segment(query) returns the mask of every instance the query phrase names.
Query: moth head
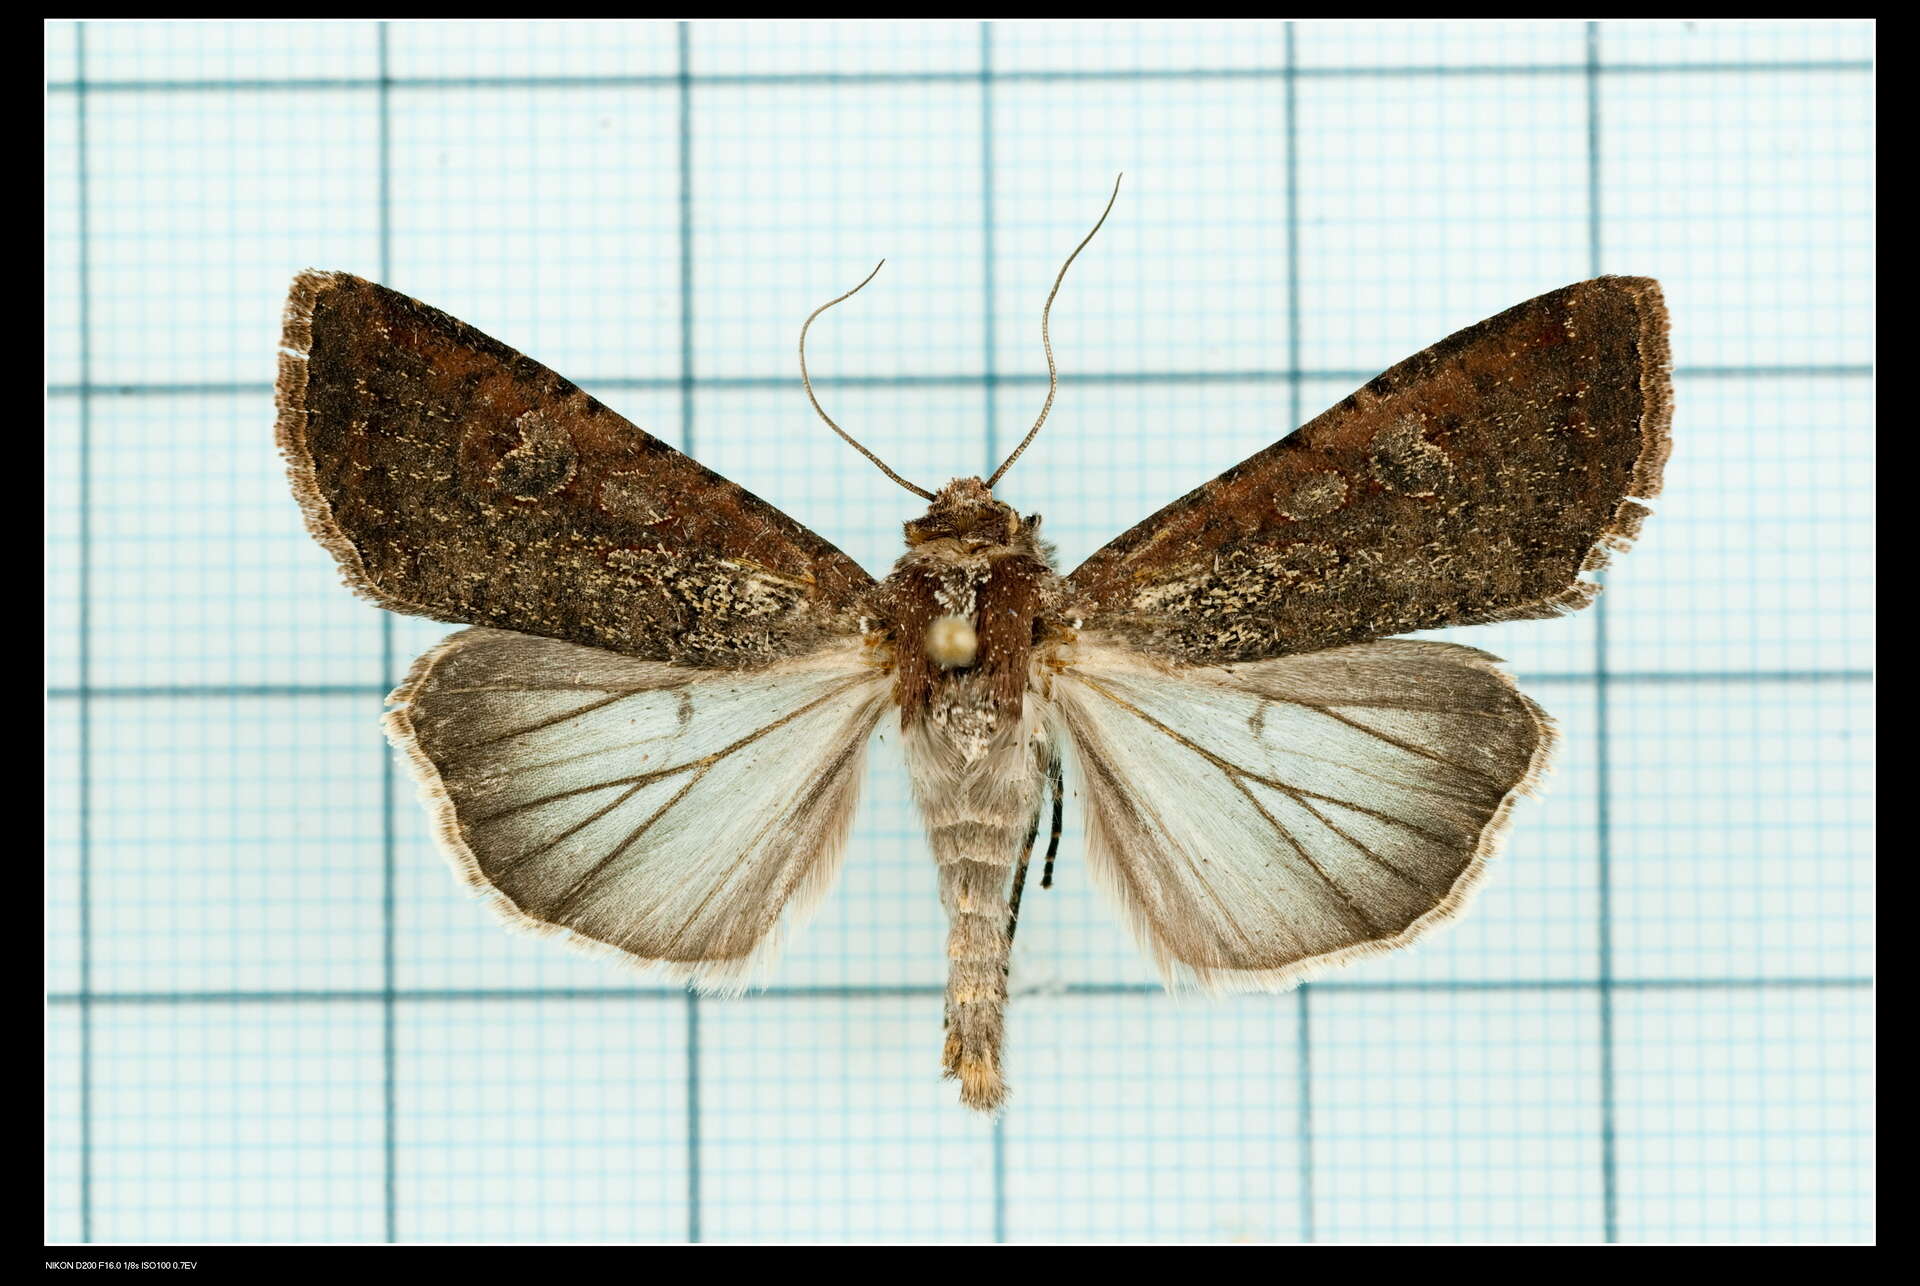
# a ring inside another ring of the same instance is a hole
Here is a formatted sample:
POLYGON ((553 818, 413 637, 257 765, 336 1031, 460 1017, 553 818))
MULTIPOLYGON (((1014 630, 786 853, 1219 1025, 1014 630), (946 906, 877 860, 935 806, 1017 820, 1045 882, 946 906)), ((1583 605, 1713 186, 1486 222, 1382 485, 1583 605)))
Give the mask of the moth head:
POLYGON ((986 483, 975 477, 954 480, 936 495, 925 515, 904 525, 907 543, 912 546, 939 539, 957 540, 971 546, 1013 544, 1025 525, 1013 508, 994 498, 986 483))

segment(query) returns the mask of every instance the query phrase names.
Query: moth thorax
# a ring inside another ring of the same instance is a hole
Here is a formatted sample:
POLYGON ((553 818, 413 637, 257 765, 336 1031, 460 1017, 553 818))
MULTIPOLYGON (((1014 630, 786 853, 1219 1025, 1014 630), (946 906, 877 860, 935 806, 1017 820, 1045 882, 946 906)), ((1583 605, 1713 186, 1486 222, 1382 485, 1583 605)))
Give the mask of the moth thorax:
POLYGON ((927 656, 942 669, 964 668, 973 664, 978 653, 978 637, 973 625, 967 618, 957 615, 947 615, 935 619, 928 627, 925 638, 927 656))

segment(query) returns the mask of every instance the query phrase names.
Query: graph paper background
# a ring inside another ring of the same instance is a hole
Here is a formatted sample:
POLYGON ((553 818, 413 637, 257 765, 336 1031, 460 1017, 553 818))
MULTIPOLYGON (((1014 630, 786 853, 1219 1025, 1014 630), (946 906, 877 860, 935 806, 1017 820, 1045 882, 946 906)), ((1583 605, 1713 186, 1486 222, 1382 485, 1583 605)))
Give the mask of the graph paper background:
POLYGON ((46 1236, 55 1240, 1865 1240, 1874 1237, 1872 694, 1873 27, 1824 25, 53 24, 47 44, 48 712, 46 1236), (442 630, 356 601, 303 529, 272 446, 271 374, 286 283, 303 266, 348 269, 438 305, 551 366, 882 571, 917 504, 826 433, 800 396, 791 351, 799 320, 887 255, 883 276, 815 332, 820 391, 835 415, 917 482, 985 470, 1030 423, 1045 389, 1035 323, 1052 274, 1125 170, 1117 211, 1068 280, 1053 318, 1065 383, 1047 430, 1000 490, 1046 518, 1065 565, 1429 342, 1527 297, 1606 270, 1659 276, 1674 315, 1678 407, 1666 495, 1596 611, 1462 634, 1506 657, 1567 734, 1560 762, 1463 922, 1420 947, 1275 998, 1169 999, 1088 882, 1072 808, 1057 889, 1028 892, 1009 1034, 1014 1103, 998 1124, 973 1117, 937 1077, 943 932, 933 872, 890 742, 877 749, 846 870, 763 994, 713 1001, 504 930, 452 880, 377 729, 382 694, 442 630))

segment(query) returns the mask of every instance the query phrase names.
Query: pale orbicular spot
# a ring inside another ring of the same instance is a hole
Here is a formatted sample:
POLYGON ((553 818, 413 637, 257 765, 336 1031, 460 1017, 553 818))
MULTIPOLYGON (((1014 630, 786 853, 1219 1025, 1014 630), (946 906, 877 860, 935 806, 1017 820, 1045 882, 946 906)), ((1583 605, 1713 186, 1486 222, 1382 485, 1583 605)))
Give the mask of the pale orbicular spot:
POLYGON ((501 457, 494 470, 494 481, 503 492, 520 499, 534 500, 557 491, 571 479, 577 464, 578 455, 569 431, 542 409, 525 412, 514 423, 520 435, 520 444, 501 457))
POLYGON ((611 473, 600 485, 598 496, 600 506, 612 516, 643 524, 656 522, 665 517, 662 506, 657 503, 657 495, 646 474, 637 470, 611 473))
POLYGON ((1349 489, 1345 480, 1338 472, 1319 472, 1308 475, 1296 484, 1290 492, 1282 498, 1278 506, 1282 515, 1292 521, 1305 521, 1325 516, 1338 510, 1347 501, 1349 489))
POLYGON ((1414 497, 1433 496, 1451 475, 1451 464, 1444 450, 1426 439, 1421 421, 1412 416, 1404 416, 1374 435, 1370 444, 1370 464, 1375 477, 1389 489, 1414 497))

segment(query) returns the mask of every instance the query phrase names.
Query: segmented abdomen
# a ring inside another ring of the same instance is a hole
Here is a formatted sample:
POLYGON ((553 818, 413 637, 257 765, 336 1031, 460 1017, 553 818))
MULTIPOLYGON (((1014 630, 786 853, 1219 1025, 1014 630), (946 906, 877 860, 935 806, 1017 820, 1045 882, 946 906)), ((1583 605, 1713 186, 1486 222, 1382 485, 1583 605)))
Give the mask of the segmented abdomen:
POLYGON ((947 1074, 960 1080, 963 1103, 986 1112, 998 1108, 1006 1094, 1001 1055, 1009 957, 1009 898, 1012 875, 1030 828, 1024 820, 1017 827, 964 823, 933 829, 930 837, 939 869, 941 897, 949 918, 944 1065, 947 1074))

